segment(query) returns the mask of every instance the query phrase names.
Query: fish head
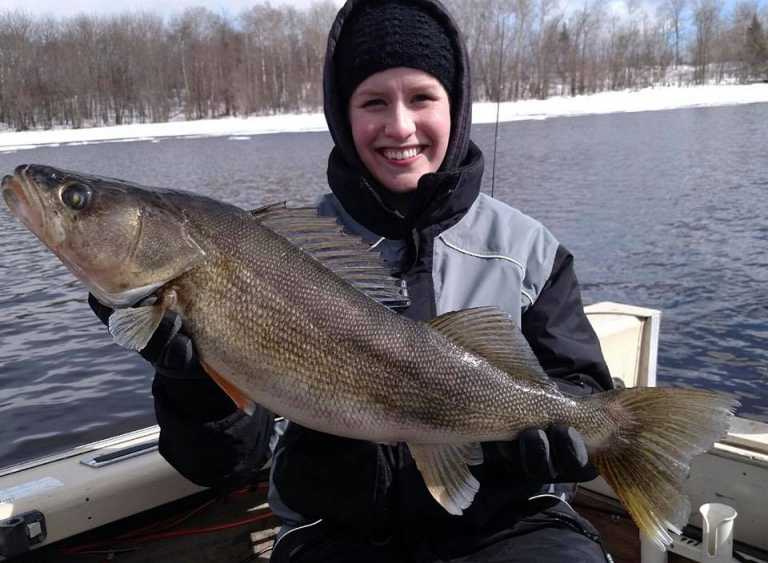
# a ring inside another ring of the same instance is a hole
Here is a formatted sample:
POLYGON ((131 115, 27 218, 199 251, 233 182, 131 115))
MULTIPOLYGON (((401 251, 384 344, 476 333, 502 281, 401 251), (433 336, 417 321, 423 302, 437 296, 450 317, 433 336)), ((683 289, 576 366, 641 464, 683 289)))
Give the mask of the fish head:
POLYGON ((0 185, 3 197, 10 211, 51 250, 74 275, 81 280, 102 303, 115 307, 130 306, 140 301, 162 286, 190 269, 205 255, 189 234, 183 212, 156 191, 123 181, 86 175, 42 165, 31 164, 18 166, 12 175, 5 176, 0 185))

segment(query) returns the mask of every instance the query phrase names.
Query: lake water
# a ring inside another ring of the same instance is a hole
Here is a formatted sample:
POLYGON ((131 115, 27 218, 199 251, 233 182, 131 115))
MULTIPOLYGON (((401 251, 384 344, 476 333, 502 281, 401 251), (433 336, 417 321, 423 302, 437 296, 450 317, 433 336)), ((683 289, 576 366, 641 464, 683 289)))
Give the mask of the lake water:
MULTIPOLYGON (((586 303, 611 300, 663 310, 658 373, 661 384, 715 388, 736 394, 743 404, 739 414, 768 421, 768 157, 768 104, 503 123, 500 132, 494 196, 541 220, 573 252, 586 303)), ((86 304, 86 290, 0 205, 0 467, 155 423, 150 392, 151 370, 137 355, 116 347, 86 304)), ((325 191, 325 162, 332 142, 325 132, 229 138, 198 138, 106 143, 43 148, 0 154, 0 174, 10 173, 16 165, 32 161, 159 186, 180 188, 207 194, 247 207, 285 199, 294 204, 309 204, 325 191)), ((477 126, 473 137, 486 153, 485 191, 490 192, 493 126, 477 126)))

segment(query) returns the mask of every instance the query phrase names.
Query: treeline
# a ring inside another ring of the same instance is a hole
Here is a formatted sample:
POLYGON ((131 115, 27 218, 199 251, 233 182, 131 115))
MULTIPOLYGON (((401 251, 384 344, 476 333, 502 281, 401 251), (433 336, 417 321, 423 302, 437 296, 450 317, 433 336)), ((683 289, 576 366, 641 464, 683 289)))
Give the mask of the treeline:
MULTIPOLYGON (((231 19, 202 8, 189 9, 169 19, 146 13, 104 17, 82 15, 65 19, 35 18, 20 12, 0 12, 0 126, 21 130, 59 126, 74 127, 310 110, 322 107, 322 67, 326 36, 338 8, 327 0, 304 10, 260 2, 231 19)), ((620 8, 606 0, 583 0, 578 3, 553 0, 445 0, 465 33, 473 67, 476 99, 509 100, 565 94, 573 95, 667 83, 684 84, 712 82, 768 80, 768 7, 750 1, 742 2, 726 13, 720 0, 661 0, 653 11, 637 0, 629 0, 620 8)))
POLYGON ((526 98, 545 98, 552 95, 575 95, 664 84, 685 85, 729 81, 745 82, 768 79, 768 41, 765 30, 768 19, 768 4, 761 8, 757 1, 740 1, 727 13, 721 0, 657 0, 652 10, 642 0, 626 0, 622 3, 603 0, 558 1, 554 0, 446 0, 466 33, 473 65, 476 96, 486 99, 514 100, 526 98))
POLYGON ((114 17, 81 16, 59 20, 35 19, 18 12, 0 12, 0 124, 19 130, 62 125, 72 127, 169 120, 178 117, 189 119, 298 110, 319 107, 322 102, 321 77, 326 37, 337 8, 327 1, 302 12, 290 7, 272 7, 267 3, 256 4, 232 21, 203 8, 189 9, 167 21, 154 14, 126 14, 114 17))

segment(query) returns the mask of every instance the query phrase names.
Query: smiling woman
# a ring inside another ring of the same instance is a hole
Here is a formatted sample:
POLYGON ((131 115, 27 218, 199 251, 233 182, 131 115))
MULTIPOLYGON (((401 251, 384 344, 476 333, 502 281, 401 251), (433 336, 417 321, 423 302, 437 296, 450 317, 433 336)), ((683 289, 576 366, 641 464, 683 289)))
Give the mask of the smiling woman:
POLYGON ((425 72, 410 68, 400 67, 379 72, 367 78, 355 90, 350 99, 349 117, 355 147, 364 165, 383 186, 394 192, 404 192, 416 190, 420 177, 427 173, 435 172, 440 168, 446 153, 450 132, 450 105, 447 92, 438 80, 425 72))

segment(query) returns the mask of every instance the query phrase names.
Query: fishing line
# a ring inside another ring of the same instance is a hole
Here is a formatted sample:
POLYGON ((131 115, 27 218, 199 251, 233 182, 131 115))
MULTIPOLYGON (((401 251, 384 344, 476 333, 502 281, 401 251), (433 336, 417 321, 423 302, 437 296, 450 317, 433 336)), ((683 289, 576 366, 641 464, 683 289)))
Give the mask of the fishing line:
POLYGON ((505 27, 501 25, 501 16, 499 16, 499 25, 501 28, 500 51, 499 56, 498 75, 497 90, 497 102, 495 128, 493 153, 492 166, 492 178, 491 197, 494 198, 496 161, 499 130, 500 109, 501 87, 502 72, 504 51, 504 45, 505 27))

